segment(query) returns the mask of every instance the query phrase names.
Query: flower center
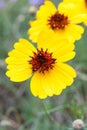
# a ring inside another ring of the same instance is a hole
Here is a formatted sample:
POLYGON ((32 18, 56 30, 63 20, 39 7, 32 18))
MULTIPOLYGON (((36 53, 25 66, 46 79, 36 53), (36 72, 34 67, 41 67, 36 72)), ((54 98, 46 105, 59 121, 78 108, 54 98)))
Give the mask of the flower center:
POLYGON ((85 0, 85 4, 87 8, 87 0, 85 0))
POLYGON ((33 57, 30 58, 32 59, 28 62, 32 65, 32 70, 33 72, 38 71, 44 73, 46 71, 48 71, 53 68, 56 60, 55 58, 52 58, 52 53, 50 53, 46 50, 47 51, 43 51, 42 47, 41 50, 37 50, 37 54, 35 51, 33 57))
POLYGON ((48 25, 50 25, 50 27, 54 30, 60 29, 64 29, 67 24, 68 26, 68 17, 66 16, 63 15, 65 14, 61 14, 57 12, 55 14, 49 17, 48 21, 48 25))

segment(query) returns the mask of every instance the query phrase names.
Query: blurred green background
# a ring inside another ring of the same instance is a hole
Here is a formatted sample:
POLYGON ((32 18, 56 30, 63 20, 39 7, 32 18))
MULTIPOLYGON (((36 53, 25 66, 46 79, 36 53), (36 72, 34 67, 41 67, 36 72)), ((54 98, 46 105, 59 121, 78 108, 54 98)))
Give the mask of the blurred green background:
MULTIPOLYGON (((10 51, 13 47, 14 42, 18 40, 18 39, 22 37, 28 39, 27 31, 29 27, 28 23, 29 21, 30 20, 35 18, 35 14, 34 13, 30 13, 30 9, 31 5, 29 4, 28 0, 6 0, 3 9, 0 5, 0 130, 73 130, 72 126, 72 122, 76 119, 80 118, 81 119, 85 122, 86 125, 87 121, 87 28, 83 25, 85 29, 85 31, 80 41, 76 42, 76 57, 69 63, 76 69, 77 73, 77 76, 73 85, 65 90, 64 90, 60 96, 55 96, 51 98, 48 98, 44 100, 41 100, 37 98, 32 95, 29 89, 29 80, 21 83, 15 83, 10 81, 5 75, 6 69, 6 65, 4 60, 7 56, 8 51, 10 51)), ((59 0, 53 0, 54 4, 58 4, 59 0)), ((87 128, 85 125, 85 130, 87 130, 87 128)))

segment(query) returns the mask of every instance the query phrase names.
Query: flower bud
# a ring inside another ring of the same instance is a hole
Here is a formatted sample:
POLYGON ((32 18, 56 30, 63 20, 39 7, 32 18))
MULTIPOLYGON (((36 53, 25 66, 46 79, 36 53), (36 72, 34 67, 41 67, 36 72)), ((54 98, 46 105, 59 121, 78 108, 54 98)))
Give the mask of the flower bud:
POLYGON ((30 6, 28 10, 29 13, 31 14, 35 14, 37 9, 35 6, 30 6))
POLYGON ((75 130, 84 130, 84 123, 81 119, 77 119, 73 121, 72 126, 74 129, 75 130))

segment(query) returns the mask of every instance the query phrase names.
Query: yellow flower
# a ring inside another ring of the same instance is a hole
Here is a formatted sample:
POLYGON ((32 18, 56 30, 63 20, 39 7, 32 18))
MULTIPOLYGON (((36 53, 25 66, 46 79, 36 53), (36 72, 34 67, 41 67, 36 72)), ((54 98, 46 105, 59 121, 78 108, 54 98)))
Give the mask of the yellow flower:
POLYGON ((29 22, 30 26, 31 26, 28 31, 29 36, 32 41, 34 42, 38 42, 38 37, 40 38, 43 34, 43 38, 44 36, 47 41, 48 39, 53 37, 53 39, 61 39, 66 38, 73 42, 80 39, 82 34, 84 31, 83 27, 79 25, 77 25, 84 21, 85 18, 86 20, 86 14, 76 14, 76 12, 78 9, 73 3, 69 4, 60 3, 58 7, 58 9, 56 9, 56 8, 52 2, 50 1, 45 1, 44 5, 40 6, 40 8, 37 12, 36 16, 36 20, 32 21, 29 22))
MULTIPOLYGON (((68 4, 75 4, 73 5, 77 7, 75 8, 78 8, 76 12, 74 13, 79 14, 87 14, 87 0, 63 0, 63 3, 68 4)), ((87 26, 87 17, 84 22, 87 26)))
POLYGON ((57 46, 50 46, 50 44, 46 44, 46 46, 41 43, 39 47, 38 45, 38 49, 34 47, 31 43, 24 39, 20 39, 19 41, 14 44, 14 49, 12 50, 8 53, 8 57, 6 59, 7 67, 8 71, 7 69, 6 75, 10 78, 11 81, 18 82, 24 81, 28 79, 32 76, 30 84, 31 91, 34 96, 38 96, 41 99, 47 98, 47 96, 59 95, 62 91, 64 89, 68 86, 70 86, 73 82, 74 81, 73 78, 76 77, 76 73, 74 69, 70 66, 64 63, 65 62, 69 61, 71 59, 75 56, 74 48, 74 44, 72 43, 68 43, 66 40, 61 42, 62 41, 56 41, 60 43, 57 44, 57 46))

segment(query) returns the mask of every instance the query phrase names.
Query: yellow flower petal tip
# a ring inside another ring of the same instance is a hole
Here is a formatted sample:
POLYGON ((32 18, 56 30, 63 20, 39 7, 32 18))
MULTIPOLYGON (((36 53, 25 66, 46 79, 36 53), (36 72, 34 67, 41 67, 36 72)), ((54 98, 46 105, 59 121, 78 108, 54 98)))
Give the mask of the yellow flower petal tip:
MULTIPOLYGON (((60 95, 63 90, 68 86, 72 85, 73 81, 74 83, 74 78, 76 77, 76 73, 74 69, 70 66, 65 63, 66 62, 72 59, 75 55, 74 48, 74 44, 72 43, 68 43, 66 40, 62 41, 59 41, 59 45, 58 43, 57 46, 50 46, 50 44, 45 44, 41 43, 42 46, 39 46, 39 48, 35 48, 30 42, 25 39, 20 38, 19 41, 14 44, 14 49, 12 50, 8 53, 8 57, 6 58, 7 68, 6 76, 8 76, 9 77, 11 81, 17 82, 21 82, 26 80, 30 78, 32 76, 30 83, 30 87, 32 94, 36 97, 41 98, 39 99, 44 99, 48 97, 52 97, 54 95, 60 95), (65 43, 67 42, 67 44, 65 43)), ((51 43, 52 45, 54 44, 52 43, 51 43)))
POLYGON ((76 10, 75 14, 80 15, 82 15, 80 14, 84 15, 84 17, 82 21, 83 21, 86 26, 87 24, 87 0, 63 0, 63 3, 66 5, 70 4, 70 3, 74 5, 77 9, 77 12, 76 10))

